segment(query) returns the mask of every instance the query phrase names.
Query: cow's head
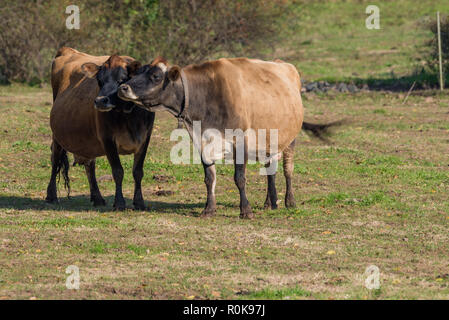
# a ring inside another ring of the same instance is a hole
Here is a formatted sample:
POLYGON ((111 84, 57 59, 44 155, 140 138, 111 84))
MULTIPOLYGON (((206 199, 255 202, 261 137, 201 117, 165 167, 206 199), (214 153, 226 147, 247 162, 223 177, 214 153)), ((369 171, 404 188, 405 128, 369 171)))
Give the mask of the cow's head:
POLYGON ((117 91, 120 85, 130 79, 133 74, 141 65, 140 63, 129 58, 121 57, 117 55, 113 55, 101 66, 91 62, 84 63, 81 68, 83 73, 88 77, 96 79, 100 90, 94 102, 95 108, 100 111, 106 112, 114 109, 126 112, 131 112, 134 107, 133 103, 119 99, 117 96, 117 91))
POLYGON ((128 81, 120 86, 118 96, 122 99, 133 102, 145 109, 152 112, 164 110, 168 111, 175 115, 179 114, 181 108, 181 104, 184 97, 184 91, 180 78, 181 69, 177 66, 169 66, 166 60, 162 58, 157 58, 151 64, 142 66, 137 70, 135 75, 128 81))

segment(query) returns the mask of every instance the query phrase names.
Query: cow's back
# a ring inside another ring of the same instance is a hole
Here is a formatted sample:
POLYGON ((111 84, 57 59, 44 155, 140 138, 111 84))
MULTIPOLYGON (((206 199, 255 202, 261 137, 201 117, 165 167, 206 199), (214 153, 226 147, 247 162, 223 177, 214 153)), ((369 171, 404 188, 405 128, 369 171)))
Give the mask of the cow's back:
POLYGON ((278 149, 282 150, 287 147, 300 131, 303 119, 303 107, 300 93, 301 85, 299 74, 293 65, 279 61, 273 62, 243 58, 235 58, 231 59, 221 59, 192 68, 194 73, 205 72, 213 79, 215 94, 218 100, 215 113, 219 115, 215 123, 210 127, 222 127, 222 129, 234 129, 239 128, 245 131, 250 128, 255 130, 266 129, 269 136, 269 129, 278 129, 278 149))
POLYGON ((93 62, 99 65, 103 64, 108 58, 108 56, 93 56, 85 54, 71 48, 64 47, 59 50, 52 64, 51 81, 54 101, 50 116, 50 124, 53 134, 54 139, 66 150, 73 153, 78 156, 89 159, 99 156, 103 153, 102 147, 99 140, 95 138, 98 132, 97 128, 96 111, 94 107, 94 100, 99 90, 96 80, 88 78, 82 73, 81 66, 87 62, 93 62))
POLYGON ((68 47, 62 47, 57 52, 52 64, 51 77, 51 82, 53 91, 54 99, 62 92, 70 88, 74 88, 77 83, 84 78, 86 81, 96 85, 96 81, 92 79, 86 79, 81 70, 81 66, 87 62, 93 62, 99 65, 103 64, 108 58, 108 56, 92 56, 68 47))

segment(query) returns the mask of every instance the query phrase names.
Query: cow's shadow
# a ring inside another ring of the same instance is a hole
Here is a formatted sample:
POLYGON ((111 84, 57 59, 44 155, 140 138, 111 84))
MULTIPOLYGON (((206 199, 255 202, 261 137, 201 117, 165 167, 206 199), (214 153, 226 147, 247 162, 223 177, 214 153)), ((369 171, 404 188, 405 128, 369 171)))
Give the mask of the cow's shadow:
MULTIPOLYGON (((59 203, 52 204, 48 203, 43 199, 18 196, 0 195, 0 210, 10 209, 24 211, 32 210, 35 211, 74 211, 78 212, 83 211, 109 212, 113 211, 113 206, 114 196, 105 196, 106 206, 93 207, 88 196, 82 195, 71 196, 70 198, 64 197, 59 198, 59 203)), ((151 212, 170 213, 184 215, 198 215, 204 207, 204 202, 192 203, 178 203, 158 201, 154 201, 150 199, 145 201, 147 209, 145 211, 151 212)), ((132 200, 133 199, 125 198, 127 209, 131 210, 133 209, 132 200)), ((222 202, 220 205, 227 207, 231 205, 222 202)))

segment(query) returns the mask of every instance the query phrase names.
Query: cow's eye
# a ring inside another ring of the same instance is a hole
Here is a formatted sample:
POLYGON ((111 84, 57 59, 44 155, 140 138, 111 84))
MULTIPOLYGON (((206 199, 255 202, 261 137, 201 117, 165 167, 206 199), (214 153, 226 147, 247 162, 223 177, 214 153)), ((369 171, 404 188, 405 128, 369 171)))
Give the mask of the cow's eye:
POLYGON ((152 80, 155 82, 160 82, 161 78, 162 77, 158 74, 153 74, 152 76, 152 80))

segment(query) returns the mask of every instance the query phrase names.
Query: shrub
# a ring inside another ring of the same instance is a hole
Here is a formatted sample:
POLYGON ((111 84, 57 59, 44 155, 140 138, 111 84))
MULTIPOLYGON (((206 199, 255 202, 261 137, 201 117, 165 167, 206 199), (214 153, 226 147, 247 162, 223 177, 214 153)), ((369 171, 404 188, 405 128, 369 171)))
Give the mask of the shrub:
POLYGON ((33 82, 35 81, 39 82, 48 77, 52 57, 58 48, 69 43, 74 43, 80 41, 83 37, 83 32, 71 32, 65 28, 65 8, 64 4, 69 1, 41 2, 43 1, 19 1, 3 0, 0 9, 0 50, 0 69, 8 79, 13 80, 33 82), (59 20, 63 22, 59 24, 54 22, 59 20))
MULTIPOLYGON (((442 61, 444 74, 449 74, 449 17, 443 15, 440 19, 441 37, 442 61)), ((437 23, 435 20, 428 25, 433 35, 432 39, 428 43, 431 49, 431 51, 428 57, 427 62, 429 67, 432 72, 439 72, 439 59, 438 44, 437 23)))
POLYGON ((161 55, 174 63, 183 65, 218 56, 235 55, 250 55, 262 58, 277 36, 275 29, 276 22, 288 0, 255 0, 251 1, 233 0, 131 0, 101 1, 89 0, 79 1, 81 30, 68 30, 65 26, 66 15, 65 8, 72 3, 66 0, 43 1, 39 0, 25 1, 3 0, 0 9, 0 70, 7 79, 18 81, 37 82, 48 80, 51 62, 56 50, 62 46, 69 46, 91 54, 107 55, 115 53, 130 55, 143 62, 148 62, 156 56, 161 55))

